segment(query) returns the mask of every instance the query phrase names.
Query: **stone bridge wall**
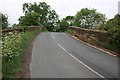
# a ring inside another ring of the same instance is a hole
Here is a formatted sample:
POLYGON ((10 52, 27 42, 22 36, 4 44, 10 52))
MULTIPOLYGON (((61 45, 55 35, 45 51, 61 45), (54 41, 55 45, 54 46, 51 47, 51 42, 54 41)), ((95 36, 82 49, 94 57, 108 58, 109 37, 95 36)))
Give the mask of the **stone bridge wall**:
POLYGON ((108 41, 108 33, 106 32, 101 31, 97 30, 93 30, 80 28, 78 27, 72 26, 70 27, 69 28, 69 32, 70 34, 75 36, 80 39, 85 41, 94 40, 104 41, 108 41))

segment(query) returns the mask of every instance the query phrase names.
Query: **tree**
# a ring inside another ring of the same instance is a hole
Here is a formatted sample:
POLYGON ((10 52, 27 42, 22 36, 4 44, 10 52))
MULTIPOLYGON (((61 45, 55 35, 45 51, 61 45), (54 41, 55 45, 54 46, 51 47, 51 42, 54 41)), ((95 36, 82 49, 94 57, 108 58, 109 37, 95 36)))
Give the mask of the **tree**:
POLYGON ((47 15, 50 10, 50 6, 48 5, 44 2, 39 2, 39 3, 38 5, 35 1, 34 4, 30 3, 24 3, 23 6, 23 13, 25 13, 25 14, 29 12, 35 12, 39 14, 40 22, 44 27, 44 24, 46 24, 47 16, 47 15))
POLYGON ((120 52, 120 26, 119 22, 120 18, 120 14, 117 14, 117 16, 116 14, 114 18, 109 20, 106 24, 106 25, 111 24, 110 26, 112 27, 108 29, 108 33, 109 33, 111 44, 115 44, 113 45, 117 46, 118 51, 120 52))
POLYGON ((17 24, 13 24, 12 27, 13 28, 17 28, 18 25, 17 24))
POLYGON ((29 22, 30 26, 32 21, 29 21, 28 18, 33 19, 31 18, 35 17, 38 19, 34 21, 34 23, 38 23, 42 25, 44 27, 45 27, 50 31, 55 31, 54 27, 55 28, 56 28, 58 20, 59 20, 59 18, 57 14, 53 9, 52 11, 49 5, 48 5, 44 2, 39 2, 39 3, 38 5, 35 1, 32 5, 32 3, 24 3, 23 6, 23 12, 25 15, 26 16, 21 16, 19 20, 20 22, 20 24, 28 25, 29 22), (34 12, 34 15, 30 15, 28 14, 33 14, 34 12))
POLYGON ((120 15, 118 14, 114 16, 115 17, 109 20, 103 25, 100 26, 101 29, 107 31, 109 31, 111 29, 116 30, 112 28, 119 28, 120 24, 120 15))
POLYGON ((67 21, 63 20, 59 23, 59 31, 62 32, 66 31, 69 26, 69 23, 67 21))
POLYGON ((40 25, 39 20, 39 14, 34 12, 29 12, 28 14, 27 12, 25 16, 21 16, 19 19, 19 24, 25 26, 25 25, 29 26, 34 25, 40 25))
POLYGON ((63 19, 69 23, 69 26, 72 26, 74 22, 74 16, 65 16, 67 17, 63 19))
POLYGON ((105 19, 105 15, 102 14, 98 12, 97 13, 95 9, 82 8, 84 9, 82 9, 78 12, 77 13, 75 16, 75 24, 76 22, 78 26, 82 28, 92 29, 93 28, 99 24, 102 23, 104 23, 105 19), (79 24, 78 25, 78 23, 79 23, 79 24))
POLYGON ((120 19, 120 15, 118 14, 114 16, 115 17, 109 20, 102 26, 101 27, 102 30, 107 31, 108 31, 109 37, 108 35, 109 41, 108 43, 112 45, 113 50, 118 52, 119 54, 120 50, 120 21, 119 23, 120 19))
POLYGON ((57 14, 54 10, 52 10, 48 12, 46 25, 45 26, 47 27, 48 31, 55 31, 59 28, 58 27, 59 18, 57 14))
POLYGON ((2 25, 2 29, 4 29, 8 28, 8 23, 7 19, 8 21, 8 16, 5 14, 1 14, 0 12, 0 20, 2 20, 0 24, 2 24, 1 27, 2 25))

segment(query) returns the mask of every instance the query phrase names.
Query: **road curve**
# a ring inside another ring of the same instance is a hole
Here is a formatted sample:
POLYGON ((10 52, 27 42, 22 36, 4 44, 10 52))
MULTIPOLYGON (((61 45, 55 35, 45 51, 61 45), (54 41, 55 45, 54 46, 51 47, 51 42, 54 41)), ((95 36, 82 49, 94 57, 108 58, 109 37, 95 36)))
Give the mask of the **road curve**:
POLYGON ((30 68, 30 72, 31 78, 118 78, 118 58, 105 53, 98 50, 89 46, 74 39, 68 35, 64 33, 46 32, 47 33, 43 32, 44 33, 39 34, 35 41, 33 45, 32 56, 32 58, 30 68))

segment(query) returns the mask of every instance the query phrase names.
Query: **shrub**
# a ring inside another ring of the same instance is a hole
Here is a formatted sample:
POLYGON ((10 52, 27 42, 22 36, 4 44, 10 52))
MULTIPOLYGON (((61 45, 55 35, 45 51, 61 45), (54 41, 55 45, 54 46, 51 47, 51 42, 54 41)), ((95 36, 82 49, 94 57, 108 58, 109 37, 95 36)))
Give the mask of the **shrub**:
POLYGON ((27 45, 32 38, 32 37, 36 32, 37 34, 37 31, 34 31, 30 32, 23 32, 19 33, 15 32, 12 32, 8 34, 3 35, 2 40, 2 74, 3 78, 8 78, 15 77, 17 72, 19 72, 21 69, 21 63, 20 65, 21 59, 22 54, 23 56, 24 51, 27 46, 27 45))

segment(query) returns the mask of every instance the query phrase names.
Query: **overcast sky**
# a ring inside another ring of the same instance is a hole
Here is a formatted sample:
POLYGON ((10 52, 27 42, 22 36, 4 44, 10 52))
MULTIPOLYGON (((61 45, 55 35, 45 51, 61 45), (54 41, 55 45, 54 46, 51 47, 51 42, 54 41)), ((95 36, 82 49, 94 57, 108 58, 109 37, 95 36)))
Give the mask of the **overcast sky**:
POLYGON ((102 13, 107 15, 105 16, 109 19, 114 17, 114 15, 118 13, 118 3, 120 0, 0 0, 0 12, 1 12, 8 15, 9 19, 8 17, 8 20, 10 24, 18 23, 18 18, 23 15, 24 15, 22 9, 22 4, 26 3, 24 2, 28 3, 39 2, 43 2, 43 1, 47 3, 47 4, 51 6, 51 8, 55 10, 59 16, 60 18, 60 19, 65 17, 69 15, 73 16, 79 11, 81 10, 79 9, 86 8, 92 8, 97 9, 97 11, 102 13))

